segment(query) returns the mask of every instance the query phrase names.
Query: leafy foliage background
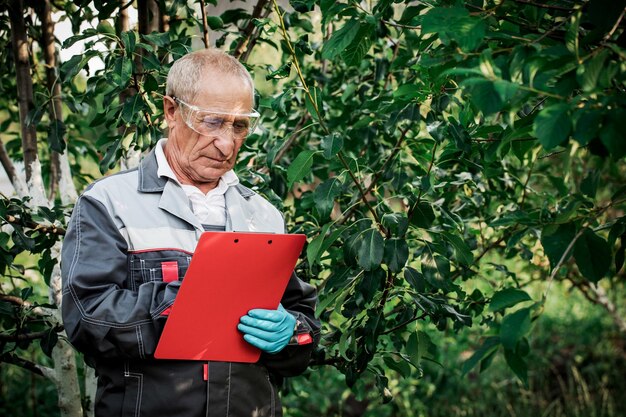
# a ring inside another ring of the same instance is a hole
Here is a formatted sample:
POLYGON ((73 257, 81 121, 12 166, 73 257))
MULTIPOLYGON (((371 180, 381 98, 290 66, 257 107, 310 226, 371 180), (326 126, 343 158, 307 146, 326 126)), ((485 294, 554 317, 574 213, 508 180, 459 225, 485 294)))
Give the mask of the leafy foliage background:
MULTIPOLYGON (((174 59, 201 45, 211 32, 215 44, 239 57, 254 75, 258 89, 257 104, 263 116, 262 127, 244 145, 237 168, 244 183, 262 193, 284 211, 291 232, 305 233, 309 239, 298 273, 320 289, 318 313, 324 324, 324 340, 314 359, 312 373, 333 369, 331 380, 346 384, 359 399, 376 388, 385 402, 393 401, 397 378, 415 382, 440 361, 440 351, 467 327, 482 329, 460 370, 463 374, 486 370, 494 360, 504 362, 522 383, 528 387, 529 358, 533 357, 532 331, 544 311, 554 283, 560 281, 603 310, 623 338, 626 331, 623 315, 625 234, 625 66, 624 1, 444 1, 323 1, 257 2, 254 9, 235 8, 203 18, 197 1, 157 1, 162 26, 152 33, 116 28, 121 3, 112 1, 54 2, 61 18, 71 21, 75 33, 59 47, 85 42, 85 52, 61 64, 58 75, 67 116, 54 121, 44 112, 52 97, 41 79, 42 68, 33 45, 32 75, 35 82, 35 105, 27 121, 37 127, 40 154, 45 164, 52 150, 68 152, 78 188, 125 163, 135 152, 148 150, 163 134, 161 101, 167 70, 174 59), (92 70, 94 56, 104 61, 104 69, 92 70), (92 22, 89 29, 79 29, 84 21, 92 22)), ((3 293, 29 300, 32 268, 48 280, 56 261, 49 249, 61 234, 40 226, 55 223, 58 231, 71 207, 33 208, 20 199, 0 198, 0 217, 11 226, 0 233, 3 293), (24 253, 34 254, 38 264, 24 267, 18 263, 24 253)), ((36 339, 49 355, 59 329, 5 299, 0 302, 3 329, 2 360, 16 363, 22 350, 36 339), (17 336, 35 331, 47 336, 16 341, 17 336)), ((13 159, 21 158, 14 77, 1 77, 2 129, 6 150, 13 159)), ((8 74, 12 69, 7 15, 2 14, 0 61, 8 74)), ((30 36, 37 40, 37 19, 29 23, 30 36)), ((308 389, 302 380, 291 386, 292 391, 308 389)))

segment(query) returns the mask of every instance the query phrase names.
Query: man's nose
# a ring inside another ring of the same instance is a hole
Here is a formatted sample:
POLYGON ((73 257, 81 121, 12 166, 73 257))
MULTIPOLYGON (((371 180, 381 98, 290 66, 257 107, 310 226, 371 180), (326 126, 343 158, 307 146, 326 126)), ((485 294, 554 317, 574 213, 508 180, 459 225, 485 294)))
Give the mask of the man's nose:
POLYGON ((225 156, 231 157, 235 147, 235 142, 232 129, 228 128, 222 130, 219 134, 215 136, 214 143, 215 147, 225 156))

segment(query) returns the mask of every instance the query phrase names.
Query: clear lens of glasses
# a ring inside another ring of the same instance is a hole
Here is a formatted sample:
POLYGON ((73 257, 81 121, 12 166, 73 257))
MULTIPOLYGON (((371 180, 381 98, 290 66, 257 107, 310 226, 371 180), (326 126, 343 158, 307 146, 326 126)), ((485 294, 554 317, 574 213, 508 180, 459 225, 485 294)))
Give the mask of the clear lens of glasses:
POLYGON ((211 136, 221 134, 228 129, 232 131, 234 139, 239 140, 243 140, 250 134, 254 132, 259 120, 259 114, 255 111, 248 114, 234 114, 214 112, 202 109, 184 102, 181 99, 173 98, 181 107, 183 117, 186 123, 191 129, 200 134, 206 136, 211 136))
POLYGON ((258 123, 258 117, 252 114, 243 116, 236 116, 225 114, 216 113, 200 110, 191 110, 187 116, 187 123, 193 130, 202 135, 209 136, 223 133, 225 130, 230 129, 233 136, 237 139, 245 139, 248 135, 254 131, 258 123))

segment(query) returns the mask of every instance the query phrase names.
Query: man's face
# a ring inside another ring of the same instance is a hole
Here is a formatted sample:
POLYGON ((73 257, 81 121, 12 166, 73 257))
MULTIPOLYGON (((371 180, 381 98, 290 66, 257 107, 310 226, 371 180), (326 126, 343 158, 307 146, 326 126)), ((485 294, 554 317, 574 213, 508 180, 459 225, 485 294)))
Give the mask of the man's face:
MULTIPOLYGON (((164 97, 164 110, 169 129, 168 141, 165 147, 165 154, 172 169, 181 183, 193 185, 206 192, 215 187, 220 177, 234 166, 238 152, 244 140, 235 136, 232 126, 207 136, 194 131, 187 123, 191 111, 185 104, 177 103, 169 97, 164 97)), ((246 114, 251 112, 253 103, 249 86, 239 77, 214 73, 213 77, 207 76, 197 82, 198 94, 190 105, 203 109, 230 114, 220 116, 228 127, 242 119, 231 114, 246 114)), ((200 121, 194 116, 192 124, 200 121)))

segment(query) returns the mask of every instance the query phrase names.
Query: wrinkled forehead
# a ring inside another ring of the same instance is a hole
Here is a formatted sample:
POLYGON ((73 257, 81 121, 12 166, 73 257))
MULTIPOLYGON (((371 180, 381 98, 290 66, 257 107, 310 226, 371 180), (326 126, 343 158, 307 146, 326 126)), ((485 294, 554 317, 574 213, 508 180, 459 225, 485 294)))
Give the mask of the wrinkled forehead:
POLYGON ((241 77, 229 74, 209 73, 198 80, 194 102, 195 105, 202 108, 229 113, 250 113, 253 108, 253 90, 249 82, 241 77))

